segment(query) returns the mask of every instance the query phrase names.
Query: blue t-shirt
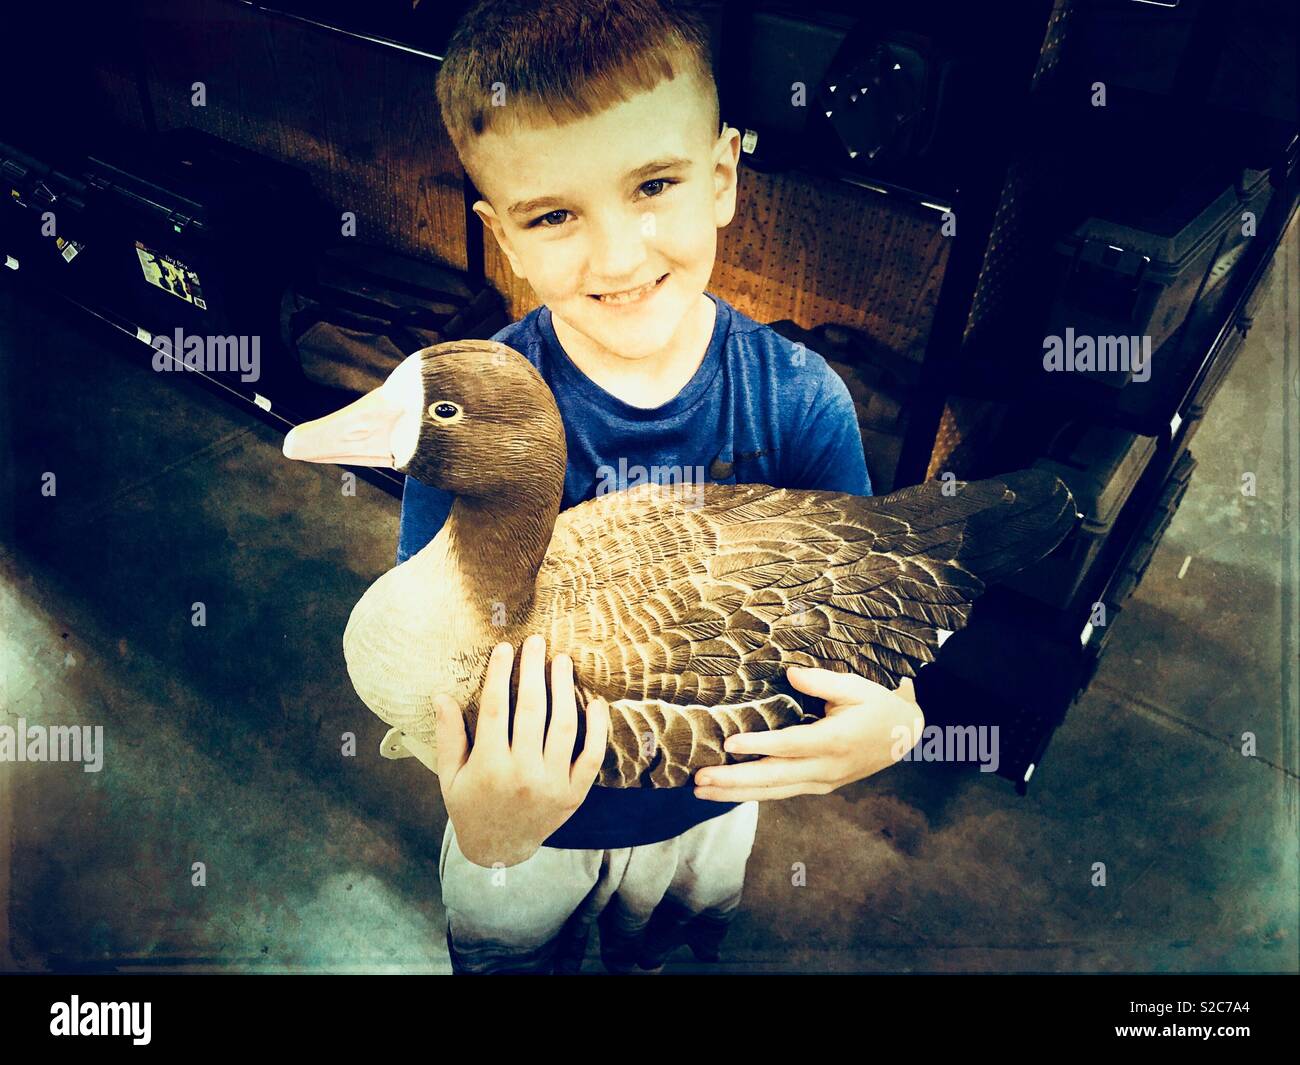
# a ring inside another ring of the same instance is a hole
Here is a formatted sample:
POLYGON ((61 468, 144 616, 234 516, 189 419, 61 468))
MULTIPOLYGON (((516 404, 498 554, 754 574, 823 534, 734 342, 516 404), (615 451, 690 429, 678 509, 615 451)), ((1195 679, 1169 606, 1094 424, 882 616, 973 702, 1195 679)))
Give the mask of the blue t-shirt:
MULTIPOLYGON (((562 510, 596 497, 598 486, 624 488, 654 477, 652 467, 689 468, 701 479, 723 483, 762 483, 779 487, 834 490, 869 496, 871 489, 853 402, 843 381, 818 353, 789 341, 774 330, 747 317, 719 297, 708 294, 718 308, 707 353, 695 375, 675 397, 653 410, 634 407, 605 391, 574 365, 556 338, 549 308, 542 306, 492 337, 522 353, 541 373, 554 395, 565 426, 568 455, 562 510)), ((671 838, 738 805, 698 799, 689 785, 676 788, 609 788, 593 786, 580 808, 542 844, 549 847, 605 849, 642 845, 671 838)), ((397 560, 400 564, 431 541, 447 519, 453 496, 408 477, 403 492, 397 560)))

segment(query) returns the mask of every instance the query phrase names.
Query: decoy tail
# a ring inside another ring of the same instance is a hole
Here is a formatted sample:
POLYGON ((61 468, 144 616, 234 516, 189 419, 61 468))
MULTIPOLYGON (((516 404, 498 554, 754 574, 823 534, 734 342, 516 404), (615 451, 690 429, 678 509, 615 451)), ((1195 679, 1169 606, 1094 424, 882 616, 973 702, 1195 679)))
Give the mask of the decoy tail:
POLYGON ((902 526, 878 542, 875 548, 906 555, 920 552, 956 565, 988 585, 1035 563, 1056 548, 1080 520, 1071 493, 1063 481, 1045 470, 1026 469, 979 481, 928 481, 868 501, 868 508, 884 510, 902 526))
POLYGON ((1053 551, 1077 525, 1080 519, 1071 491, 1060 478, 1045 470, 1025 469, 992 479, 993 484, 1001 482, 1005 487, 1002 499, 971 517, 968 527, 968 536, 959 555, 959 560, 987 584, 1001 580, 1035 563, 1053 551))

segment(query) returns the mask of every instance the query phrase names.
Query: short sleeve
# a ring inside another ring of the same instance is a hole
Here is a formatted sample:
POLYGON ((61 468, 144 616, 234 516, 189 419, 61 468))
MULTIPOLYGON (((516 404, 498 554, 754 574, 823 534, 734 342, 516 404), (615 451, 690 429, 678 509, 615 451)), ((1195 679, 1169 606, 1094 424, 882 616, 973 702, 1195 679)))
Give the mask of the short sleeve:
POLYGON ((428 544, 438 533, 448 517, 454 498, 453 494, 426 485, 408 476, 405 480, 400 513, 397 564, 401 564, 428 544))
POLYGON ((861 495, 872 495, 872 489, 866 465, 861 434, 853 401, 846 384, 831 367, 818 357, 825 372, 820 384, 793 437, 783 443, 784 487, 841 491, 861 495))

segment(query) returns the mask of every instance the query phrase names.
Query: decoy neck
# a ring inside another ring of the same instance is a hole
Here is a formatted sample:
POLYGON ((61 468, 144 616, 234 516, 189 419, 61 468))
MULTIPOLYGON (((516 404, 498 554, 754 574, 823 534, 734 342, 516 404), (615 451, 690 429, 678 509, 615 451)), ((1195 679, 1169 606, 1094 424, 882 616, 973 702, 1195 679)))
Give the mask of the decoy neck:
POLYGON ((562 421, 552 393, 536 369, 514 349, 494 341, 468 340, 445 343, 414 353, 396 368, 383 385, 340 410, 290 430, 282 446, 286 457, 307 461, 391 468, 456 496, 444 532, 418 554, 436 551, 460 569, 467 592, 506 602, 512 615, 531 602, 536 576, 549 545, 562 496, 567 455, 562 421))

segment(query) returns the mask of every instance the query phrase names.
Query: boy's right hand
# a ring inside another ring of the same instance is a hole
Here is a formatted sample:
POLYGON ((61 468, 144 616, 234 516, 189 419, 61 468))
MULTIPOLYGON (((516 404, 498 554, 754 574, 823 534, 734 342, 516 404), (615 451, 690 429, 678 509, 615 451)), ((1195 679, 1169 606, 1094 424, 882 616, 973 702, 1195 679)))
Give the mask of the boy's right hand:
POLYGON ((512 741, 510 731, 510 681, 514 651, 509 643, 498 644, 492 652, 481 695, 473 748, 466 758, 468 744, 462 711, 449 699, 439 697, 437 705, 437 775, 461 851, 470 862, 484 867, 517 865, 533 855, 543 842, 573 814, 589 792, 604 760, 609 720, 608 704, 598 697, 587 706, 585 746, 576 760, 571 761, 576 738, 577 715, 571 658, 557 654, 551 665, 552 712, 548 731, 544 638, 533 634, 523 643, 512 741))

